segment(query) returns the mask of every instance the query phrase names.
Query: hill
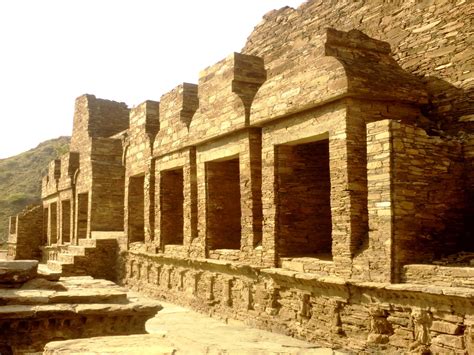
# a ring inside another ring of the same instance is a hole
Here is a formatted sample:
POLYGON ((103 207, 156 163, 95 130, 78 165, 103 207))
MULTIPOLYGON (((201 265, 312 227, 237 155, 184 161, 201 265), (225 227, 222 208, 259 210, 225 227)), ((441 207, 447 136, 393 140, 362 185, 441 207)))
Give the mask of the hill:
POLYGON ((8 225, 8 217, 16 214, 28 205, 40 202, 41 184, 41 177, 46 174, 48 163, 68 150, 70 137, 58 137, 41 143, 35 148, 15 156, 4 159, 0 159, 0 245, 7 239, 8 225))

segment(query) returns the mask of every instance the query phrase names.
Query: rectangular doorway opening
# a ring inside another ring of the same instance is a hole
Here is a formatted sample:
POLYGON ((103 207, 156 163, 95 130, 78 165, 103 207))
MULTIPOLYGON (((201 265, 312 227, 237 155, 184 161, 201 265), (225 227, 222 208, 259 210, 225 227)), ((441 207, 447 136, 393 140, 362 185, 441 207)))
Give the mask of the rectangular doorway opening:
POLYGON ((55 202, 50 204, 50 221, 49 228, 50 226, 49 232, 50 230, 50 244, 56 244, 58 240, 58 228, 57 207, 57 203, 55 202))
POLYGON ((16 234, 17 232, 17 221, 18 217, 16 216, 11 216, 9 219, 10 224, 9 233, 10 234, 16 234))
POLYGON ((206 166, 207 202, 207 236, 209 249, 240 249, 241 241, 241 221, 240 190, 240 179, 239 158, 229 159, 230 160, 207 162, 206 166))
POLYGON ((48 217, 49 211, 48 207, 43 207, 43 219, 42 238, 42 245, 47 245, 48 243, 48 217))
POLYGON ((332 260, 332 226, 330 196, 331 191, 329 157, 329 140, 325 139, 313 142, 295 145, 284 145, 276 146, 276 173, 277 229, 278 252, 280 257, 306 257, 311 256, 326 260, 332 260))
POLYGON ((78 193, 77 208, 77 239, 83 239, 87 238, 88 220, 88 193, 78 193))
POLYGON ((183 188, 184 190, 183 170, 182 168, 173 170, 165 171, 160 172, 161 177, 160 184, 161 232, 161 238, 164 245, 183 245, 184 234, 183 230, 184 224, 183 207, 184 199, 183 188))
POLYGON ((71 204, 70 200, 65 200, 61 202, 61 237, 62 243, 70 243, 71 215, 71 204))
POLYGON ((144 233, 144 182, 145 176, 141 175, 139 176, 134 176, 129 178, 128 193, 128 238, 130 243, 139 242, 145 242, 144 233))

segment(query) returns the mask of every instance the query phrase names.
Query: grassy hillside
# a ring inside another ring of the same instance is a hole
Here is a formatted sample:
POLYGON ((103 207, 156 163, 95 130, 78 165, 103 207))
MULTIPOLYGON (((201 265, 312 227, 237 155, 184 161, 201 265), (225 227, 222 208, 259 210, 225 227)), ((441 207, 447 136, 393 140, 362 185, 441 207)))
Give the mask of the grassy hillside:
POLYGON ((40 202, 41 184, 41 177, 46 174, 48 163, 63 153, 67 152, 70 139, 69 137, 59 137, 59 138, 46 141, 40 144, 35 148, 28 151, 12 157, 4 159, 0 159, 0 245, 7 239, 8 225, 8 216, 15 215, 28 205, 40 202))

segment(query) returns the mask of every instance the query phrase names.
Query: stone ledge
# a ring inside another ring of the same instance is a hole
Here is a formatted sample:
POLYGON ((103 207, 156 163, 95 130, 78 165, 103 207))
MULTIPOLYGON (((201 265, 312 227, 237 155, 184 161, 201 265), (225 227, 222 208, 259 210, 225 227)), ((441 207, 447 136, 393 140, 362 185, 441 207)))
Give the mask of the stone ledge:
POLYGON ((60 354, 82 353, 93 354, 134 354, 138 355, 147 354, 173 354, 177 351, 174 347, 164 344, 163 335, 149 335, 136 335, 120 336, 98 337, 83 339, 50 342, 46 345, 43 354, 47 355, 60 354))
POLYGON ((411 283, 424 284, 448 287, 461 287, 474 288, 474 267, 464 266, 447 266, 437 265, 415 264, 412 264, 403 266, 403 273, 402 278, 404 282, 411 283))
POLYGON ((213 269, 217 268, 221 270, 226 267, 230 272, 243 272, 257 277, 260 270, 265 267, 250 265, 246 263, 234 261, 222 260, 215 259, 195 258, 194 259, 185 257, 173 256, 162 254, 156 254, 134 251, 127 251, 127 253, 137 256, 144 257, 155 261, 159 261, 161 260, 167 263, 181 265, 184 267, 192 267, 197 268, 202 267, 206 269, 213 269))
POLYGON ((42 351, 46 343, 52 340, 81 338, 108 335, 145 334, 145 322, 163 308, 158 302, 140 297, 128 297, 127 290, 109 281, 87 277, 63 277, 58 281, 51 281, 41 278, 35 278, 24 283, 20 288, 0 290, 0 350, 3 346, 12 349, 14 353, 26 353, 42 351))
POLYGON ((38 260, 15 260, 13 261, 0 261, 0 286, 5 287, 18 287, 15 285, 21 284, 37 276, 38 260))
POLYGON ((319 274, 306 272, 301 272, 280 268, 267 268, 259 266, 254 266, 238 262, 210 259, 192 259, 180 257, 175 257, 159 254, 144 253, 129 251, 131 255, 148 258, 154 261, 161 261, 165 263, 177 265, 184 267, 209 270, 215 270, 226 273, 241 273, 246 275, 250 274, 255 277, 264 276, 281 279, 285 279, 291 283, 296 284, 304 284, 311 287, 311 283, 323 284, 327 284, 327 287, 343 289, 345 292, 349 292, 349 287, 367 288, 379 290, 410 292, 437 296, 450 296, 468 299, 474 298, 474 289, 463 287, 455 287, 431 285, 412 283, 402 283, 396 284, 377 282, 367 282, 352 280, 346 280, 337 276, 323 276, 319 274))

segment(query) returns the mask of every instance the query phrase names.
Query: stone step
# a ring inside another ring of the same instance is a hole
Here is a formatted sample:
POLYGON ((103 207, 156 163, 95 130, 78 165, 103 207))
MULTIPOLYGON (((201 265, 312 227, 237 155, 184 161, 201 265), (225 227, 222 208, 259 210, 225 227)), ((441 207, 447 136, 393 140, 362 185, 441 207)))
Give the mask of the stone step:
POLYGON ((62 262, 58 260, 48 260, 47 265, 48 268, 55 272, 60 272, 62 277, 73 276, 83 276, 87 275, 87 271, 82 268, 77 267, 75 264, 62 262))
POLYGON ((68 245, 61 249, 54 257, 55 261, 48 261, 47 265, 52 271, 61 273, 61 276, 75 276, 92 275, 99 278, 113 279, 113 273, 109 267, 96 267, 97 263, 101 264, 112 265, 114 259, 110 257, 116 252, 118 244, 117 239, 110 237, 120 232, 99 232, 95 235, 101 239, 79 239, 79 245, 68 245))
POLYGON ((89 239, 79 239, 78 245, 84 247, 96 247, 96 241, 97 240, 88 238, 89 239))
POLYGON ((55 289, 34 289, 40 285, 45 285, 36 281, 32 288, 29 284, 29 288, 20 290, 16 289, 4 289, 0 294, 0 305, 22 305, 38 303, 38 299, 41 298, 41 303, 46 304, 122 304, 127 303, 127 293, 119 289, 88 288, 80 289, 74 289, 70 290, 66 293, 67 288, 59 284, 55 284, 55 289))
POLYGON ((67 253, 73 255, 84 256, 85 254, 86 247, 82 246, 70 245, 67 249, 67 253))
POLYGON ((72 254, 59 253, 57 258, 57 262, 58 261, 62 263, 69 264, 74 264, 76 255, 72 254))
POLYGON ((50 281, 57 281, 61 277, 61 273, 50 269, 47 264, 40 263, 39 265, 38 263, 38 277, 43 278, 50 281))
POLYGON ((55 260, 48 260, 47 263, 48 270, 49 269, 54 272, 62 273, 63 269, 63 263, 59 261, 55 260))
POLYGON ((122 231, 92 231, 91 234, 91 238, 94 239, 116 239, 124 236, 124 232, 122 231))
POLYGON ((37 276, 38 260, 12 260, 4 261, 0 261, 0 285, 16 284, 20 284, 25 282, 37 276))

